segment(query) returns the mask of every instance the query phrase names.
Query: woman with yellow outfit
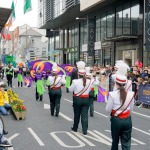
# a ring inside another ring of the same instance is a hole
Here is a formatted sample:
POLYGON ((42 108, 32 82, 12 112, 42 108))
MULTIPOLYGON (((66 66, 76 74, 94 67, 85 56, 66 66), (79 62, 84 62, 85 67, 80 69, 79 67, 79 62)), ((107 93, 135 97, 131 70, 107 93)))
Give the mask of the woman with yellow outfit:
POLYGON ((4 91, 4 86, 0 86, 0 110, 2 113, 2 115, 8 115, 9 114, 8 111, 11 107, 10 103, 9 105, 8 95, 6 91, 4 91))

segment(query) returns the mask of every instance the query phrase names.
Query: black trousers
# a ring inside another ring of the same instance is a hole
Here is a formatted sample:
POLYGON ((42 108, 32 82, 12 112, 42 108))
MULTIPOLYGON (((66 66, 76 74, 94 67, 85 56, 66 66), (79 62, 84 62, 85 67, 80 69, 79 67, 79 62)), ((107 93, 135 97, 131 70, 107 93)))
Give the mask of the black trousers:
POLYGON ((73 129, 76 130, 78 129, 78 125, 80 120, 80 116, 81 116, 81 120, 82 128, 83 133, 87 133, 88 125, 88 118, 89 102, 89 98, 82 98, 74 96, 73 98, 73 102, 74 116, 74 120, 73 129))
POLYGON ((61 88, 60 88, 56 90, 50 89, 49 91, 50 105, 51 116, 52 114, 53 116, 55 111, 55 116, 56 115, 59 115, 60 107, 60 102, 62 94, 62 92, 61 88), (56 109, 56 113, 55 110, 55 108, 56 109))
POLYGON ((36 93, 35 94, 36 100, 38 100, 42 101, 43 99, 43 95, 40 95, 37 91, 37 87, 36 89, 36 93))
POLYGON ((9 74, 7 76, 7 82, 8 86, 11 86, 12 88, 12 80, 13 76, 9 74))
POLYGON ((19 88, 21 84, 21 88, 23 86, 23 82, 18 82, 18 86, 19 88))
POLYGON ((94 114, 94 90, 91 90, 89 94, 89 98, 90 106, 90 115, 93 116, 94 114))
POLYGON ((123 119, 121 119, 117 117, 113 117, 115 116, 111 117, 111 128, 112 142, 112 146, 111 150, 118 150, 119 139, 120 137, 121 142, 122 150, 130 150, 131 146, 131 137, 132 127, 132 123, 131 116, 127 118, 123 119))

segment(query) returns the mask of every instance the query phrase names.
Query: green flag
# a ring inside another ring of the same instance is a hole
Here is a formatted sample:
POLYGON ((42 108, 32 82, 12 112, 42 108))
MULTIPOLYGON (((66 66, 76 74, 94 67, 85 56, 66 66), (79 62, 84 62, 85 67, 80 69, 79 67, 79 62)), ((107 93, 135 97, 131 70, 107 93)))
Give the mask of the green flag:
POLYGON ((32 7, 31 0, 24 0, 24 14, 32 10, 32 7))
POLYGON ((12 13, 12 18, 16 19, 15 18, 15 10, 14 1, 12 1, 11 9, 13 10, 12 13))

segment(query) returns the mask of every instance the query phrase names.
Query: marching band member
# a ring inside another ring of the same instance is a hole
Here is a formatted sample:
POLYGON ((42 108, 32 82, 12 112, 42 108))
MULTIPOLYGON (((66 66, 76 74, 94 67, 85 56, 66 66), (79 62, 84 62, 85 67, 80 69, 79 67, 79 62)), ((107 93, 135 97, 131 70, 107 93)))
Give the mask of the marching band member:
POLYGON ((93 78, 92 74, 90 73, 91 69, 90 67, 85 67, 85 70, 86 74, 85 75, 86 79, 87 79, 91 80, 93 85, 89 94, 90 108, 90 116, 93 117, 94 115, 94 86, 100 85, 99 84, 98 77, 93 78))
POLYGON ((130 115, 134 105, 134 101, 133 96, 134 98, 134 92, 125 90, 125 86, 127 82, 127 78, 125 75, 121 74, 118 74, 117 73, 115 82, 117 86, 117 90, 110 92, 109 93, 108 102, 106 106, 106 111, 110 113, 111 115, 111 128, 112 142, 112 146, 111 150, 118 150, 119 139, 120 137, 122 148, 122 150, 130 150, 131 143, 131 139, 132 125, 131 115, 130 115))
MULTIPOLYGON (((116 72, 112 77, 115 82, 116 75, 118 74, 122 74, 126 76, 127 75, 127 71, 130 69, 128 65, 123 61, 122 60, 118 60, 117 62, 116 60, 115 69, 116 67, 116 72)), ((125 86, 125 90, 128 91, 132 91, 132 81, 131 80, 127 80, 127 82, 125 86)), ((113 90, 117 90, 118 88, 117 84, 114 84, 114 86, 113 90)))
POLYGON ((6 69, 6 74, 8 86, 11 86, 12 88, 12 83, 13 73, 13 69, 10 63, 6 69))
POLYGON ((43 99, 44 88, 43 83, 42 76, 42 72, 41 74, 39 70, 38 70, 36 75, 35 75, 36 89, 36 100, 38 100, 42 101, 43 99))
POLYGON ((58 117, 60 109, 60 102, 62 94, 62 92, 61 87, 65 85, 66 81, 65 79, 65 75, 61 76, 58 76, 58 72, 59 70, 57 68, 57 64, 55 64, 57 63, 53 64, 52 71, 52 76, 49 76, 48 78, 50 85, 49 96, 50 100, 51 116, 54 116, 54 111, 56 117, 58 117), (56 108, 56 112, 55 113, 55 108, 56 108))
POLYGON ((71 86, 69 88, 69 92, 73 92, 74 93, 73 97, 73 101, 74 117, 74 123, 72 128, 71 129, 75 132, 77 132, 78 128, 78 125, 80 120, 80 116, 81 116, 82 130, 84 135, 88 134, 87 133, 88 125, 88 112, 90 103, 89 102, 89 93, 91 90, 92 84, 92 80, 88 79, 85 78, 85 63, 83 61, 79 61, 78 63, 77 61, 78 73, 78 79, 74 79, 72 82, 71 86))

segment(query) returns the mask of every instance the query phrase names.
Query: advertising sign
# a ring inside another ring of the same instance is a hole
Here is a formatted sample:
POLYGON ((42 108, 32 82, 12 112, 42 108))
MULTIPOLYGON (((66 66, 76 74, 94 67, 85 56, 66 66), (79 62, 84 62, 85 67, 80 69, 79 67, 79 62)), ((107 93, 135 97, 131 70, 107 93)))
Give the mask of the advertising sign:
POLYGON ((142 85, 142 83, 139 87, 138 96, 138 100, 142 103, 149 105, 150 105, 150 84, 142 85))

